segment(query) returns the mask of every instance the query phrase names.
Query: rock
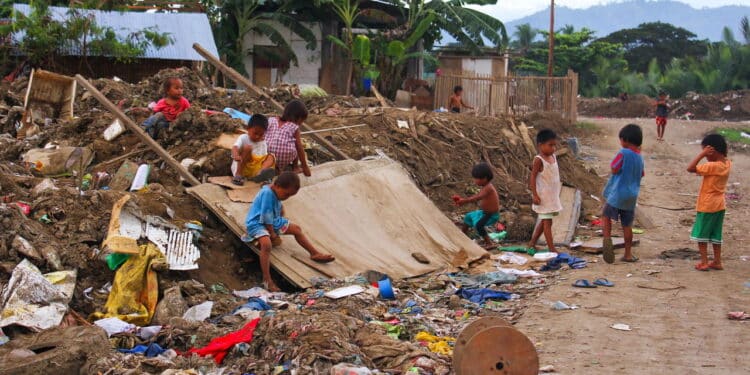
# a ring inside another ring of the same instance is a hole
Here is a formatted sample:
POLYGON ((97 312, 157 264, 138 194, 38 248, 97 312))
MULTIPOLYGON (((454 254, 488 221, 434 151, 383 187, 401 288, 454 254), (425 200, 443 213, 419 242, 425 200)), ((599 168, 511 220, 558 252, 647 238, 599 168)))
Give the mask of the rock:
POLYGON ((163 299, 158 302, 151 324, 154 325, 168 325, 170 318, 177 317, 181 318, 187 310, 188 308, 186 301, 182 297, 180 286, 176 286, 165 290, 163 299))
POLYGON ((17 234, 12 241, 11 248, 18 253, 23 255, 36 261, 42 261, 42 256, 33 246, 29 241, 17 234))
POLYGON ((420 252, 413 252, 415 253, 411 253, 412 257, 419 262, 423 264, 429 264, 430 262, 430 260, 420 252))

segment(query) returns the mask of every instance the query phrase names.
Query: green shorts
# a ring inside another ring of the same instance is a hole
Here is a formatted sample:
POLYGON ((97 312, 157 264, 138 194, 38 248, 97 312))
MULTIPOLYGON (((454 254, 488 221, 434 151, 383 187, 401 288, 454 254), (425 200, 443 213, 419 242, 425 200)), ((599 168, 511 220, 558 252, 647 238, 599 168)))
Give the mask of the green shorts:
POLYGON ((712 213, 697 212, 695 222, 693 226, 690 239, 694 241, 705 243, 722 244, 723 219, 724 221, 725 210, 721 211, 712 213))
POLYGON ((538 213, 538 218, 543 220, 546 219, 552 219, 560 214, 558 213, 560 212, 552 212, 550 213, 538 213))

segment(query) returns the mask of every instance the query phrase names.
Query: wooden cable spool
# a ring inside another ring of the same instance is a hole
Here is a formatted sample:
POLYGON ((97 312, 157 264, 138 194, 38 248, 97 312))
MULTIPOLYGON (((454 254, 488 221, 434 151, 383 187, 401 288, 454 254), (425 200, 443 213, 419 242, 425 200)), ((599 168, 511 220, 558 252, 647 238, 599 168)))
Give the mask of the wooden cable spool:
POLYGON ((453 356, 453 368, 456 375, 500 374, 505 375, 537 375, 539 371, 539 360, 535 347, 527 337, 503 319, 498 317, 486 317, 473 322, 463 329, 457 338, 453 356))

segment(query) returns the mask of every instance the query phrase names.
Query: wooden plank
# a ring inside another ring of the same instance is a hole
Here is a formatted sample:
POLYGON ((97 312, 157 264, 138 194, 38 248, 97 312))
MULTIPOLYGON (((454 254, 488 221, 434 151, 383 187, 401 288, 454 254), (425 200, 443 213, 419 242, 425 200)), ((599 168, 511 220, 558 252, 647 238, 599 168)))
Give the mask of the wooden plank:
POLYGON ((194 187, 201 182, 187 170, 181 163, 176 160, 153 139, 138 125, 126 115, 122 111, 122 110, 111 102, 86 79, 78 73, 75 77, 78 82, 85 88, 106 108, 113 114, 130 130, 153 151, 159 156, 170 166, 176 170, 181 177, 194 187))
MULTIPOLYGON (((564 186, 561 192, 560 199, 563 207, 563 211, 559 215, 552 220, 553 224, 552 229, 555 245, 563 246, 567 247, 573 240, 580 215, 581 205, 581 191, 574 188, 564 186)), ((537 243, 541 245, 546 245, 546 239, 541 235, 537 243)), ((539 225, 541 220, 537 219, 536 225, 539 225)))

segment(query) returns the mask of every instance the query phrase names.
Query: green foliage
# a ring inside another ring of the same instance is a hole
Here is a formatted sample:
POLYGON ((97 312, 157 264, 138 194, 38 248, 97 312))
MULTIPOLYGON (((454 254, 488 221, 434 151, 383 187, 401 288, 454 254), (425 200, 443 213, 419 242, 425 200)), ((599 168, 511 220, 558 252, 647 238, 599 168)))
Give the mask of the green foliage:
POLYGON ((526 24, 517 25, 516 30, 513 35, 514 39, 510 44, 511 47, 520 50, 521 54, 525 54, 531 47, 536 38, 539 33, 537 29, 532 28, 530 24, 526 22, 526 24))
POLYGON ((716 128, 715 132, 725 137, 728 142, 747 144, 750 144, 750 138, 744 137, 743 138, 742 133, 750 134, 750 129, 746 128, 739 128, 741 129, 733 128, 716 128))
POLYGON ((371 45, 370 40, 367 36, 363 35, 357 35, 354 40, 352 49, 353 59, 361 64, 361 65, 366 66, 370 64, 371 56, 371 45))
POLYGON ((664 68, 675 58, 683 58, 687 56, 698 57, 702 56, 705 52, 708 42, 703 40, 697 40, 696 35, 685 29, 666 23, 655 22, 651 23, 643 23, 636 28, 619 30, 605 37, 602 41, 623 45, 625 52, 624 57, 632 71, 645 72, 653 59, 657 59, 660 68, 664 68))

